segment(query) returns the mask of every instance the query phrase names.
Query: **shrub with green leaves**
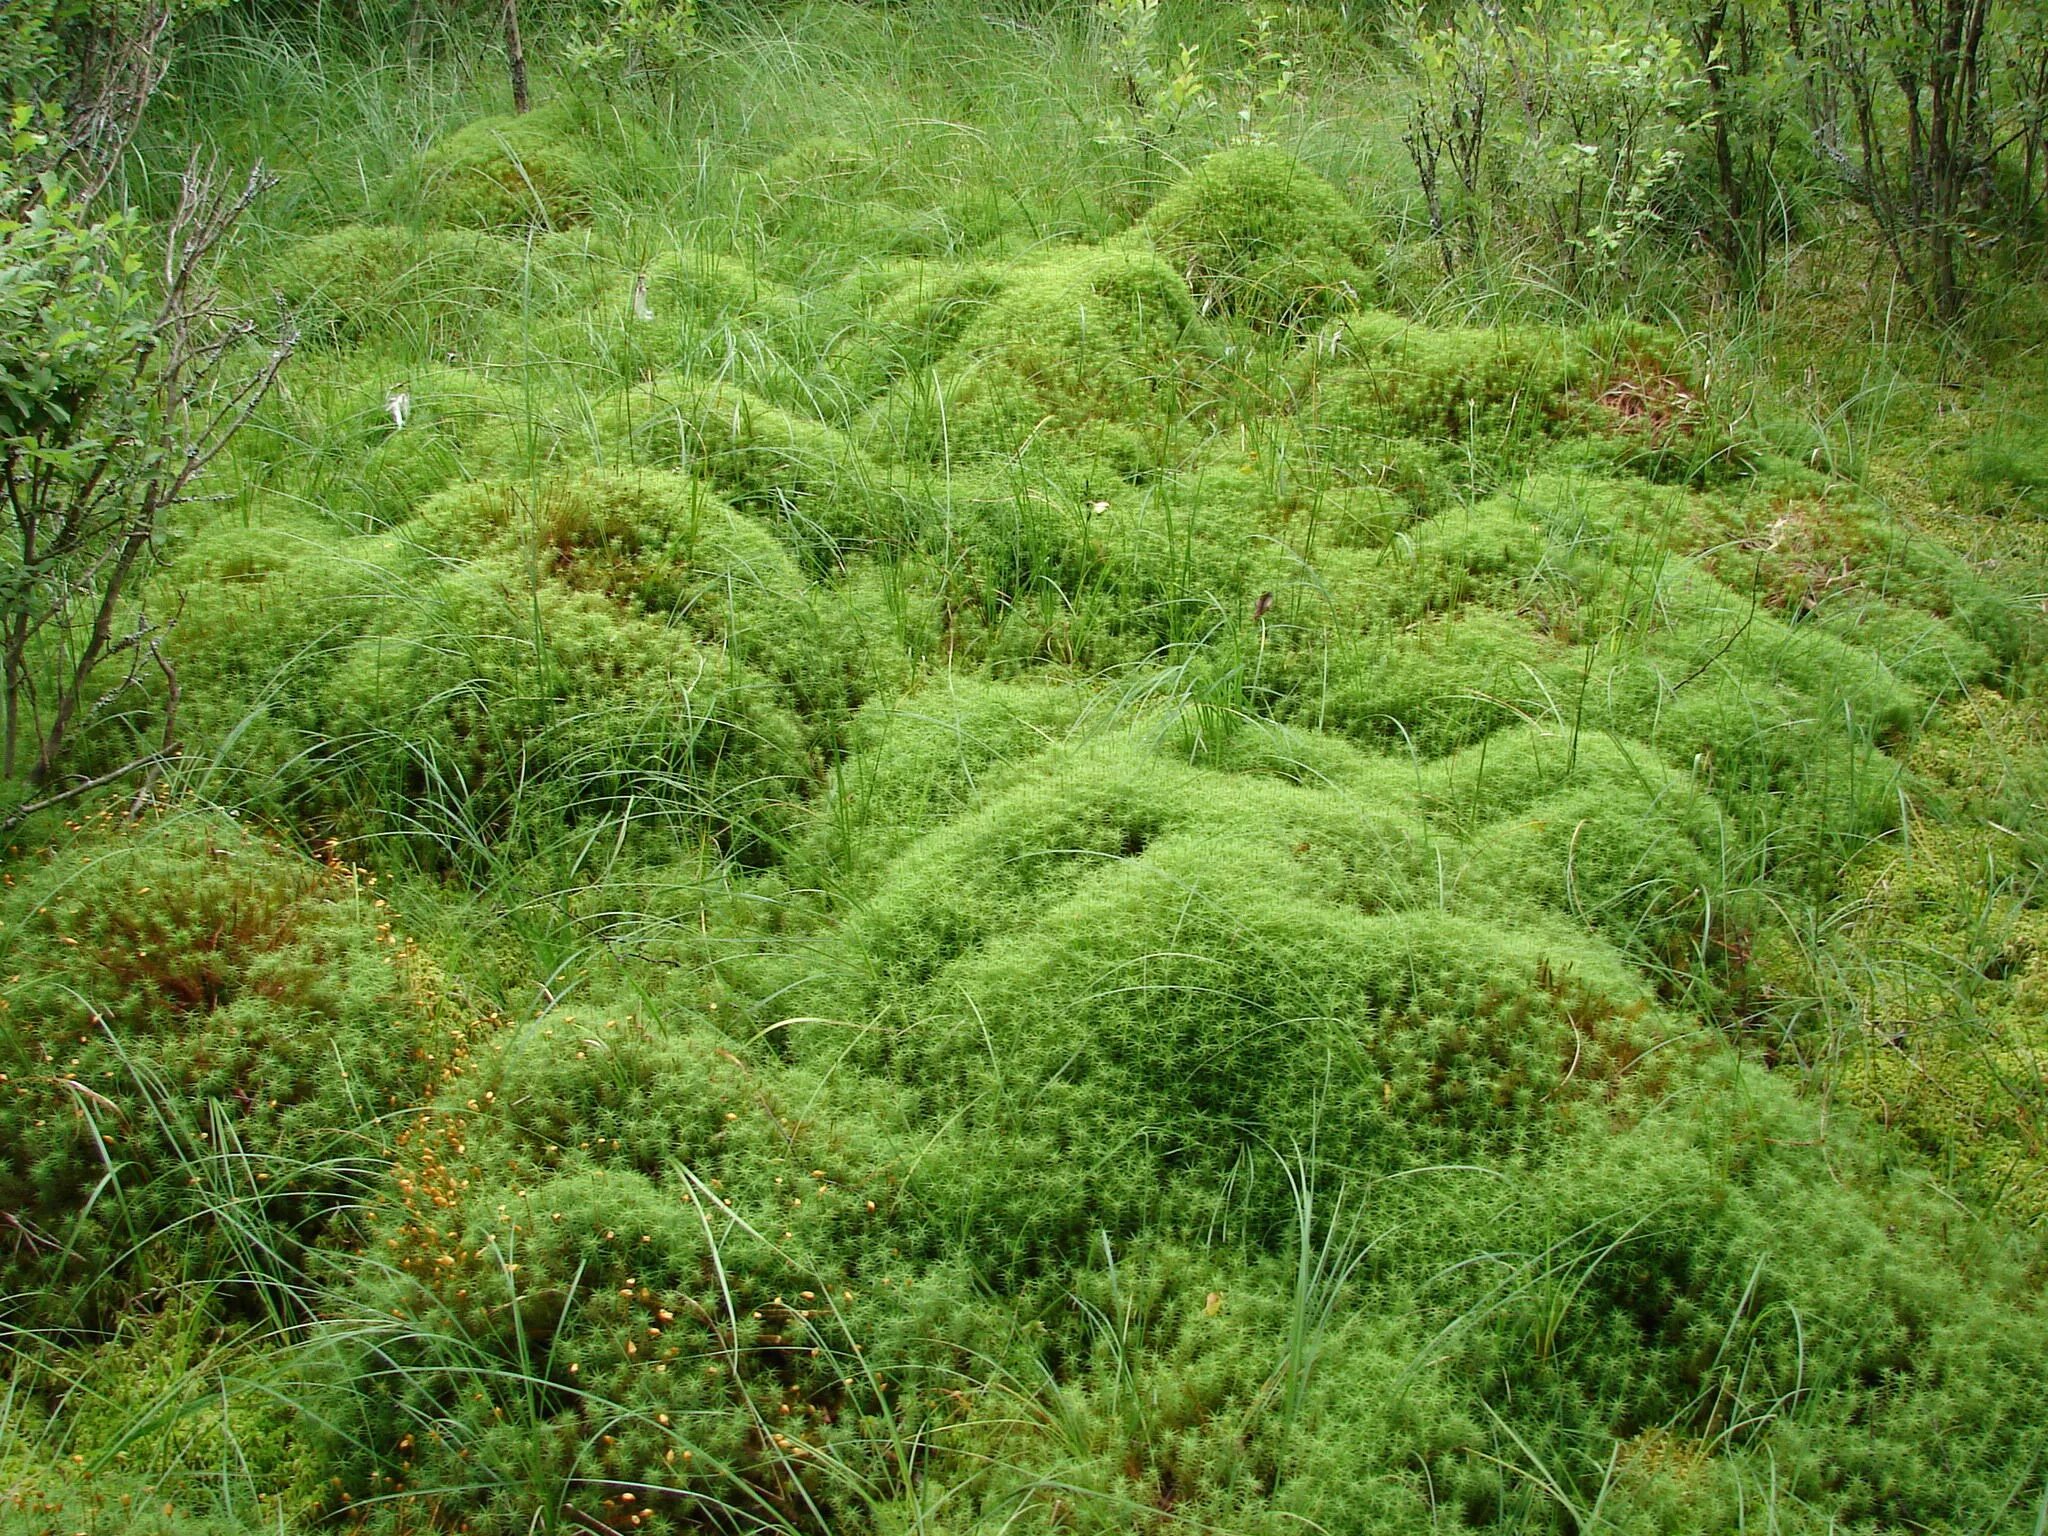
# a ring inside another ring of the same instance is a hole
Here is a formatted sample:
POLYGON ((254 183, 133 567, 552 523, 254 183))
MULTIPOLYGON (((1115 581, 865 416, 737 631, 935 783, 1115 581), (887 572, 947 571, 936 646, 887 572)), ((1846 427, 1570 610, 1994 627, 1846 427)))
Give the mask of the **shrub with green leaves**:
MULTIPOLYGON (((228 193, 196 157, 178 179, 175 209, 153 235, 130 209, 100 210, 92 160, 103 155, 108 175, 127 141, 121 115, 146 103, 161 67, 155 34, 135 46, 139 60, 107 68, 136 76, 79 113, 94 125, 36 131, 43 116, 29 100, 9 104, 0 143, 0 485, 8 510, 0 563, 0 821, 11 827, 35 807, 61 804, 87 788, 154 766, 177 749, 172 711, 152 721, 142 701, 159 680, 174 690, 160 651, 160 631, 138 591, 158 562, 175 510, 198 496, 196 485, 270 391, 296 340, 287 323, 264 349, 260 328, 220 301, 211 280, 237 219, 269 184, 259 171, 228 193)), ((47 13, 88 54, 113 47, 124 12, 80 14, 47 13)), ((167 5, 152 11, 157 35, 174 13, 167 5)))
POLYGON ((1206 312, 1230 315, 1260 326, 1289 325, 1364 302, 1376 290, 1377 245, 1366 222, 1328 181, 1275 145, 1246 144, 1221 151, 1204 160, 1160 199, 1142 223, 1164 259, 1183 272, 1206 312))

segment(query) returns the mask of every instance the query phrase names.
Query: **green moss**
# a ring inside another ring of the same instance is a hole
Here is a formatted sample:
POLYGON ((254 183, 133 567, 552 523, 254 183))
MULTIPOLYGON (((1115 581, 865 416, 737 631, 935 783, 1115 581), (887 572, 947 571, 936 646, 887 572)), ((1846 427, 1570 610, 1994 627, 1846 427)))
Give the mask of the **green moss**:
POLYGON ((1256 527, 1245 507, 1203 494, 1201 485, 1168 478, 1137 488, 1106 475, 1050 465, 1013 467, 1008 473, 962 473, 939 487, 942 521, 924 548, 931 559, 944 563, 950 584, 971 590, 988 622, 1015 616, 1068 621, 1064 633, 1078 641, 1091 626, 1106 643, 1071 658, 1100 665, 1118 655, 1112 636, 1141 643, 1132 660, 1166 642, 1212 633, 1222 617, 1243 610, 1274 553, 1255 539, 1256 527))
POLYGON ((1336 1165, 1364 1169, 1502 1150, 1533 1134, 1561 1086, 1576 1018, 1595 1057, 1594 1079, 1626 1070, 1646 1008, 1634 981, 1603 945, 1542 924, 1475 921, 1441 911, 1428 893, 1439 876, 1423 824, 1411 813, 1259 776, 1180 767, 1125 742, 1048 755, 977 809, 907 851, 846 928, 847 979, 820 1012, 858 1028, 807 1027, 799 1058, 823 1051, 886 1073, 916 1093, 921 1122, 947 1131, 921 1170, 931 1201, 953 1212, 995 1263, 1028 1269, 1084 1243, 1093 1225, 1128 1233, 1190 1199, 1212 1198, 1241 1158, 1316 1140, 1336 1165), (994 1169, 970 1149, 999 1128, 1011 1155, 994 1169))
MULTIPOLYGON (((2048 946, 2033 886, 2048 845, 2030 379, 1991 359, 1982 403, 1913 382, 1933 350, 1895 335, 1868 379, 1786 324, 1681 338, 1509 283, 1499 242, 1446 279, 1427 240, 1385 257, 1351 197, 1254 135, 1203 161, 1206 107, 1166 139, 1091 138, 1114 91, 1092 28, 822 5, 707 35, 683 81, 440 131, 464 83, 428 52, 320 106, 329 45, 214 49, 169 106, 230 146, 285 131, 304 152, 243 298, 288 300, 310 344, 191 508, 144 595, 178 673, 180 757, 150 791, 361 851, 381 875, 313 867, 209 812, 116 827, 87 799, 58 848, 13 856, 0 897, 8 1151, 0 1156, 0 1527, 235 1526, 516 1534, 557 1527, 1108 1536, 1166 1525, 1255 1536, 2004 1530, 2038 1504, 2042 1058, 2048 946), (1176 152, 1194 167, 1122 235, 1131 189, 1176 152), (1745 377, 1788 356, 1845 389, 1745 377), (384 938, 395 911, 459 976, 384 938), (1853 485, 1820 472, 1865 441, 1853 485), (1490 329, 1415 316, 1528 316, 1490 329)), ((1284 49, 1340 108, 1351 41, 1295 6, 1284 49)), ((1261 134, 1313 143, 1301 100, 1260 107, 1261 134)))
POLYGON ((1382 1281, 1362 1289, 1391 1308, 1364 1313, 1319 1366, 1307 1413, 1282 1455, 1289 1472, 1273 1502, 1346 1533, 1433 1528, 1453 1508, 1469 1528, 1496 1529, 1513 1519, 1526 1465, 1548 1465, 1591 1445, 1603 1515, 1628 1532, 1718 1528, 1778 1480, 1800 1479, 1792 1529, 1823 1530, 1830 1519, 1940 1526, 2000 1504, 2012 1487, 2003 1442, 2032 1430, 2039 1394, 2012 1394, 2042 1323, 2015 1268, 1946 1232, 1940 1200, 1877 1170, 1868 1141, 1837 1128, 1820 1145, 1815 1113, 1769 1076, 1713 1072, 1691 1083, 1683 1100, 1628 1119, 1586 1117, 1561 1136, 1545 1165, 1502 1181, 1473 1170, 1438 1170, 1406 1186, 1377 1186, 1373 1229, 1407 1238, 1374 1249, 1382 1281), (1523 1461, 1506 1470, 1486 1451, 1506 1427, 1523 1461), (1778 1405, 1787 1389, 1810 1395, 1807 1411, 1787 1416, 1778 1405))
POLYGON ((1318 574, 1336 611, 1365 620, 1384 619, 1406 623, 1486 603, 1508 607, 1544 552, 1543 530, 1514 498, 1491 498, 1473 506, 1448 510, 1414 524, 1383 548, 1365 552, 1333 547, 1320 561, 1318 574))
POLYGON ((633 615, 688 631, 727 659, 780 686, 783 705, 805 719, 813 740, 824 740, 873 684, 873 664, 829 597, 811 590, 793 554, 763 523, 726 505, 701 481, 662 471, 592 472, 526 486, 482 481, 453 489, 428 503, 404 532, 404 541, 432 560, 493 558, 510 568, 532 570, 573 590, 603 594, 633 615))
POLYGON ((1562 649, 1515 619, 1482 607, 1410 624, 1371 626, 1362 633, 1331 635, 1327 642, 1276 658, 1268 675, 1286 697, 1280 708, 1285 718, 1300 724, 1338 732, 1352 739, 1433 757, 1471 743, 1522 715, 1541 715, 1549 709, 1547 673, 1565 661, 1562 649))
POLYGON ((1158 482, 1220 527, 1235 520, 1250 538, 1264 535, 1280 541, 1311 565, 1329 550, 1380 550, 1395 542, 1435 500, 1432 489, 1396 463, 1336 465, 1321 462, 1303 439, 1280 422, 1267 419, 1241 441, 1222 437, 1158 482))
POLYGON ((886 1454, 876 1435, 888 1406, 917 1415, 960 1349, 1001 1344, 986 1302, 884 1246, 886 1221, 875 1214, 915 1150, 871 1129, 862 1103, 835 1094, 830 1125, 809 1118, 826 1086, 744 1058, 709 1024, 569 1008, 508 1030, 432 1113, 418 1119, 374 1213, 388 1268, 365 1271, 353 1303, 384 1324, 356 1340, 364 1382, 333 1397, 346 1489, 375 1487, 378 1471, 402 1464, 431 1489, 457 1477, 477 1489, 466 1516, 488 1529, 515 1529, 558 1477, 668 1488, 733 1508, 766 1510, 796 1490, 845 1529, 858 1503, 826 1465, 865 1472, 886 1454), (427 1411, 449 1432, 415 1439, 406 1428, 427 1411), (491 1171, 459 1182, 450 1155, 491 1171))
POLYGON ((1457 910, 1476 913, 1499 909, 1504 918, 1530 902, 1583 922, 1654 971, 1693 970, 1731 936, 1741 937, 1756 914, 1729 892, 1730 874, 1721 861, 1732 838, 1714 801, 1690 775, 1667 768, 1649 747, 1620 740, 1522 727, 1497 733, 1430 768, 1424 802, 1433 823, 1467 838, 1466 857, 1451 883, 1457 910))
POLYGON ((1318 337, 1312 353, 1309 394, 1300 410, 1313 431, 1366 438, 1443 437, 1482 444, 1548 433, 1567 420, 1570 391, 1588 376, 1590 361, 1585 345, 1569 333, 1526 327, 1431 329, 1382 312, 1368 312, 1347 318, 1318 337))
POLYGON ((241 1536, 254 1536, 269 1524, 243 1520, 230 1513, 205 1506, 211 1501, 186 1497, 164 1498, 160 1481, 147 1481, 118 1467, 90 1472, 64 1459, 10 1453, 0 1459, 0 1532, 8 1536, 45 1536, 56 1531, 71 1536, 241 1536))
POLYGON ((2008 595, 1982 570, 1893 508, 1787 466, 1776 466, 1743 492, 1694 501, 1680 527, 1682 540, 1704 550, 1703 561, 1730 584, 1754 583, 1767 607, 1790 618, 1809 618, 1878 652, 1938 694, 1968 684, 2038 652, 2040 643, 2020 620, 2008 595))
POLYGON ((2012 843, 2007 856, 2031 864, 2048 855, 2048 828, 2035 825, 2039 808, 2048 802, 2048 720, 2043 720, 2047 700, 2037 686, 2038 674, 2030 673, 2001 692, 1978 686, 1935 717, 1913 745, 1909 764, 1927 790, 1930 812, 1979 826, 2012 843))
POLYGON ((524 256, 519 246, 486 234, 434 229, 420 231, 386 225, 351 225, 293 241, 261 274, 260 284, 287 307, 306 341, 329 346, 358 344, 371 337, 434 343, 475 334, 483 316, 520 292, 524 256))
POLYGON ((1207 312, 1233 315, 1259 325, 1292 325, 1319 314, 1360 304, 1376 285, 1377 245, 1366 223, 1334 187, 1281 148, 1247 144, 1213 154, 1161 198, 1142 224, 1168 262, 1185 274, 1207 312))
POLYGON ((1844 921, 1817 954, 1777 942, 1765 958, 1774 988, 1798 997, 1817 991, 1820 967, 1855 978, 1844 1004, 1847 1027, 1825 1045, 1839 1054, 1838 1093, 1898 1135, 1971 1201, 2032 1223, 2048 1215, 2048 1164, 2038 1134, 2048 1030, 2048 919, 2036 897, 2033 873, 2040 855, 2038 813, 2044 768, 2036 703, 1977 690, 1964 705, 1940 718, 1905 760, 1926 790, 1900 838, 1862 863, 1848 881, 1844 921))
POLYGON ((384 1116, 432 1092, 434 1042, 461 1044, 463 1025, 447 1016, 433 966, 397 939, 353 870, 324 866, 257 838, 223 815, 185 812, 142 823, 104 819, 68 847, 17 864, 6 895, 5 1084, 0 1110, 8 1153, 0 1165, 0 1195, 27 1240, 6 1247, 7 1287, 40 1326, 92 1326, 127 1297, 194 1278, 236 1289, 266 1276, 279 1281, 349 1205, 358 1168, 389 1141, 384 1116))
POLYGON ((118 1316, 104 1334, 70 1349, 51 1341, 42 1359, 12 1376, 17 1394, 10 1441, 22 1454, 0 1453, 0 1531, 118 1533, 247 1533, 313 1521, 319 1514, 325 1465, 301 1432, 297 1405, 252 1380, 278 1363, 260 1324, 222 1326, 203 1287, 150 1295, 118 1316), (225 1488, 186 1458, 194 1438, 230 1437, 240 1450, 240 1479, 225 1488), (66 1400, 93 1402, 90 1416, 67 1411, 66 1400), (48 1525, 32 1520, 38 1512, 52 1516, 48 1525))
POLYGON ((1960 633, 1955 624, 1922 610, 1866 594, 1849 594, 1814 611, 1813 618, 1825 632, 1878 658, 1894 675, 1927 697, 1940 698, 1994 678, 2002 668, 1992 650, 1960 633))
POLYGON ((2048 505, 2048 436, 2023 415, 1972 438, 1960 457, 1959 480, 1987 502, 1987 511, 2039 515, 2048 505))
POLYGON ((596 131, 596 121, 572 103, 558 100, 525 114, 485 117, 467 124, 432 145, 420 160, 420 196, 429 221, 452 228, 507 229, 530 225, 553 229, 589 217, 602 187, 627 168, 613 151, 633 149, 634 134, 626 133, 621 143, 606 143, 596 131))
POLYGON ((968 323, 940 366, 936 392, 926 379, 908 380, 882 403, 875 430, 907 457, 934 461, 1014 456, 1041 441, 1124 470, 1156 460, 1160 435, 1176 425, 1185 406, 1185 375, 1208 347, 1185 283, 1156 256, 1132 245, 1054 252, 1019 270, 996 297, 968 323))
POLYGON ((1950 1238, 1941 1202, 1876 1170, 1868 1144, 1841 1132, 1817 1136, 1817 1116, 1780 1081, 1726 1072, 1630 1129, 1600 1128, 1572 1138, 1527 1193, 1488 1213, 1472 1251, 1516 1252, 1529 1289, 1501 1300, 1501 1324, 1466 1334, 1460 1370, 1505 1379, 1554 1408, 1563 1436, 1653 1424, 1693 1445, 1671 1447, 1747 1478, 1797 1465, 1808 1503, 1838 1521, 1935 1528, 1999 1505, 2012 1488, 2009 1447, 2043 1411, 2024 1361, 2044 1325, 2014 1272, 1968 1240, 1950 1238), (1768 1406, 1796 1387, 1810 1395, 1810 1409, 1789 1419, 1768 1406), (1770 1416, 1743 1423, 1742 1402, 1770 1416))
POLYGON ((918 262, 892 262, 857 274, 842 285, 859 316, 859 324, 836 345, 832 359, 833 372, 857 398, 871 396, 901 376, 921 374, 934 366, 1003 286, 1006 272, 997 265, 918 262))
POLYGON ((400 588, 398 552, 376 540, 337 540, 330 522, 305 516, 266 516, 247 525, 226 517, 184 545, 167 575, 168 599, 181 605, 181 621, 168 635, 165 650, 177 669, 180 685, 179 718, 207 793, 234 795, 282 812, 305 787, 308 754, 319 741, 315 701, 323 680, 400 588))
POLYGON ((790 292, 742 260, 702 249, 670 249, 658 255, 644 266, 645 296, 658 324, 670 317, 691 319, 701 323, 755 319, 774 322, 788 318, 798 306, 790 292))
POLYGON ((1635 476, 1662 483, 1701 485, 1739 481, 1756 467, 1758 457, 1706 399, 1681 338, 1640 325, 1428 327, 1389 313, 1363 310, 1327 327, 1293 366, 1299 429, 1340 461, 1359 455, 1424 465, 1427 477, 1487 485, 1537 461, 1579 465, 1582 474, 1635 476))
POLYGON ((817 420, 797 415, 734 385, 666 375, 600 403, 597 428, 610 450, 631 462, 682 470, 705 478, 740 507, 777 519, 790 539, 816 567, 831 566, 843 550, 896 537, 901 505, 885 476, 843 432, 817 420))
POLYGON ((1691 762, 1709 784, 1736 799, 1780 793, 1803 781, 1829 783, 1856 802, 1845 824, 1876 831, 1895 822, 1896 808, 1882 810, 1897 788, 1897 775, 1875 751, 1910 728, 1918 700, 1879 658, 1826 633, 1794 627, 1761 611, 1755 598, 1719 585, 1687 562, 1671 561, 1637 590, 1646 601, 1636 618, 1621 621, 1636 634, 1634 647, 1611 643, 1611 658, 1595 652, 1584 682, 1572 694, 1590 699, 1595 717, 1629 733, 1651 737, 1672 761, 1691 762))
POLYGON ((321 806, 334 825, 349 835, 394 839, 435 868, 491 856, 494 848, 543 850, 562 827, 615 816, 648 836, 708 837, 725 849, 752 855, 784 825, 808 778, 797 726, 762 676, 663 620, 632 615, 597 593, 578 591, 487 561, 436 580, 385 632, 366 637, 336 671, 322 696, 323 733, 329 742, 321 806))
POLYGON ((764 526, 726 506, 705 483, 665 471, 595 472, 532 484, 486 481, 457 486, 425 505, 401 540, 432 558, 472 559, 490 552, 536 563, 540 573, 577 590, 599 592, 644 615, 677 616, 738 647, 744 642, 725 633, 726 612, 755 614, 799 600, 804 582, 789 551, 764 526))
POLYGON ((845 138, 828 135, 812 135, 799 140, 767 161, 757 174, 771 206, 781 208, 801 199, 830 204, 872 195, 885 184, 887 168, 873 152, 845 138))
MULTIPOLYGON (((1671 518, 1699 504, 1696 497, 1621 482, 1554 475, 1534 478, 1482 508, 1489 516, 1527 518, 1546 535, 1540 560, 1513 555, 1491 575, 1462 578, 1497 604, 1513 603, 1527 616, 1521 666, 1496 675, 1484 694, 1566 731, 1604 730, 1652 742, 1667 761, 1692 767, 1738 815, 1777 818, 1788 794, 1815 796, 1805 812, 1846 836, 1869 835, 1896 824, 1898 775, 1881 750, 1909 733, 1921 704, 1914 690, 1876 655, 1821 626, 1774 613, 1760 592, 1723 585, 1690 559, 1669 555, 1671 518)), ((1443 520, 1442 516, 1418 527, 1417 539, 1443 520)))
POLYGON ((1030 683, 994 683, 948 677, 890 702, 865 708, 851 732, 847 757, 838 767, 821 814, 818 856, 844 876, 870 869, 1022 769, 1026 762, 1063 737, 1086 703, 1075 690, 1030 683))

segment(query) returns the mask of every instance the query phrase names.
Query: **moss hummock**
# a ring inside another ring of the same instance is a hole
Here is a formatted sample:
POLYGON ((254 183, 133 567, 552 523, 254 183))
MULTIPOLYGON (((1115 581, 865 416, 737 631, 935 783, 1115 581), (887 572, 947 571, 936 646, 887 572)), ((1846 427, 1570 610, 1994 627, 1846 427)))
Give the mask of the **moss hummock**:
POLYGON ((1145 245, 1125 241, 1103 246, 1055 252, 1017 270, 983 309, 974 314, 936 368, 937 381, 909 378, 884 400, 876 418, 876 433, 909 457, 933 461, 1013 457, 1045 446, 1126 469, 1155 460, 1161 434, 1180 418, 1187 380, 1213 345, 1184 281, 1145 245))
POLYGON ((487 116, 470 122, 429 147, 419 162, 419 195, 428 221, 445 227, 483 229, 557 228, 587 219, 608 188, 647 162, 648 152, 638 130, 619 118, 606 118, 571 101, 561 99, 522 115, 487 116))
POLYGON ((1367 223, 1331 184, 1283 150, 1269 145, 1244 145, 1213 154, 1163 196, 1141 225, 1167 261, 1183 272, 1207 312, 1233 316, 1259 326, 1286 326, 1365 302, 1376 289, 1377 244, 1367 223))

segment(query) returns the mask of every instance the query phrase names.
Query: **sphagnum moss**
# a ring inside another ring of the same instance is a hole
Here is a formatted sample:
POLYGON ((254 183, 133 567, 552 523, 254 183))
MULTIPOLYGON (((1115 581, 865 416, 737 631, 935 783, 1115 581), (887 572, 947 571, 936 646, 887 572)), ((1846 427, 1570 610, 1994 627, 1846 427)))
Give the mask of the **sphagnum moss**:
POLYGON ((1290 325, 1365 302, 1375 289, 1375 242, 1366 223, 1335 187, 1283 150, 1271 145, 1250 144, 1217 152, 1168 191, 1147 215, 1143 225, 1167 260, 1183 271, 1207 308, 1263 325, 1290 325))
MULTIPOLYGON (((2037 996, 2042 785, 2030 695, 2042 651, 2023 379, 1995 424, 1887 414, 1924 395, 1889 342, 1851 403, 1764 399, 1770 325, 1677 306, 1659 329, 1543 295, 1500 249, 1422 250, 1388 174, 1400 128, 1316 33, 1235 131, 1207 104, 1121 132, 1151 81, 1063 22, 814 5, 762 23, 705 17, 681 80, 556 79, 557 37, 531 32, 539 110, 503 116, 497 37, 225 21, 165 118, 290 160, 246 293, 281 295, 314 343, 221 472, 158 588, 186 754, 104 817, 43 816, 5 869, 8 1018, 0 1523, 11 1529, 406 1530, 1118 1531, 1993 1530, 2031 1528, 2041 1500, 2037 996), (1953 449, 1932 471, 1905 464, 1927 431, 1953 449)), ((174 696, 147 668, 116 687, 141 719, 174 696)))

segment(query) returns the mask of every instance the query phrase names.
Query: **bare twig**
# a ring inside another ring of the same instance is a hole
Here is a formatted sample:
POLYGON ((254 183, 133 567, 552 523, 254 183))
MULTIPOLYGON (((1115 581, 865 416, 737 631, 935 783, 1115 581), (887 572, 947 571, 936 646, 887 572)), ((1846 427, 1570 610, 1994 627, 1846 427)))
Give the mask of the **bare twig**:
POLYGON ((96 790, 119 782, 135 773, 154 768, 160 769, 167 760, 161 752, 151 752, 102 773, 67 786, 60 790, 19 806, 0 818, 0 833, 11 830, 33 815, 73 801, 96 790))
POLYGON ((248 354, 260 338, 254 321, 223 308, 209 280, 214 262, 240 217, 275 181, 260 164, 224 190, 218 160, 195 154, 181 177, 178 202, 163 230, 154 318, 119 333, 123 346, 79 406, 51 417, 36 433, 0 442, 0 480, 4 480, 14 578, 0 594, 0 669, 4 675, 5 735, 0 751, 0 775, 13 776, 25 758, 31 788, 50 786, 79 730, 111 715, 114 701, 139 684, 144 667, 153 666, 165 680, 161 745, 113 772, 41 798, 12 814, 11 821, 141 769, 157 770, 174 753, 178 680, 144 611, 131 605, 135 590, 157 562, 166 514, 191 497, 194 483, 223 452, 273 387, 297 340, 288 325, 253 362, 248 354), (95 685, 110 661, 128 658, 126 677, 96 693, 95 685))

